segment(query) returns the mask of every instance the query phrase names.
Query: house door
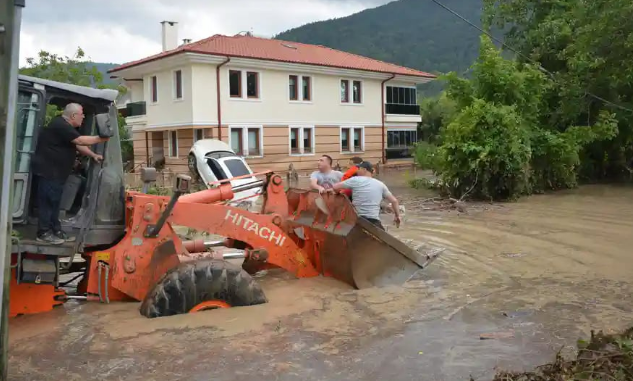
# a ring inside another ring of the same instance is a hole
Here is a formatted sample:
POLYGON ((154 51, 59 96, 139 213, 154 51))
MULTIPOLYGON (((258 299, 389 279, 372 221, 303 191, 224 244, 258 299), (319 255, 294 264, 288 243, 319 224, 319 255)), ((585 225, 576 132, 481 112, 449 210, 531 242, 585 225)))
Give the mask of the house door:
POLYGON ((18 94, 15 131, 16 144, 15 145, 16 151, 14 171, 14 183, 12 199, 12 215, 14 224, 20 224, 26 222, 28 218, 28 200, 30 196, 30 186, 31 178, 30 169, 31 157, 34 152, 35 148, 37 130, 42 120, 43 111, 45 108, 43 103, 44 97, 42 93, 34 89, 20 88, 18 94))

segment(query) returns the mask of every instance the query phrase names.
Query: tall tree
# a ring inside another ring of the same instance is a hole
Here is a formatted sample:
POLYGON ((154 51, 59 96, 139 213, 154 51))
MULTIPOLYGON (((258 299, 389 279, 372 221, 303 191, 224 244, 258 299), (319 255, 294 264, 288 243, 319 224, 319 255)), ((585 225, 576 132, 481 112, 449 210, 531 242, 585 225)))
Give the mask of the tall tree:
POLYGON ((470 193, 477 198, 496 199, 513 199, 525 194, 547 190, 572 187, 576 185, 580 150, 591 143, 612 138, 617 133, 613 115, 602 111, 591 125, 568 125, 561 132, 540 122, 547 117, 546 96, 554 85, 552 80, 534 65, 505 59, 487 36, 482 36, 479 57, 472 69, 472 79, 468 80, 451 73, 444 77, 448 81, 447 96, 457 106, 457 113, 446 126, 442 127, 437 154, 438 158, 432 161, 436 171, 451 194, 457 197, 470 193))
POLYGON ((542 123, 563 132, 568 124, 594 124, 601 111, 606 110, 615 114, 619 129, 616 138, 590 144, 582 153, 583 176, 590 179, 613 178, 629 173, 633 152, 633 22, 633 3, 629 0, 486 0, 485 21, 493 25, 507 29, 506 43, 518 51, 517 60, 535 62, 552 75, 554 85, 545 96, 548 110, 542 114, 542 123))

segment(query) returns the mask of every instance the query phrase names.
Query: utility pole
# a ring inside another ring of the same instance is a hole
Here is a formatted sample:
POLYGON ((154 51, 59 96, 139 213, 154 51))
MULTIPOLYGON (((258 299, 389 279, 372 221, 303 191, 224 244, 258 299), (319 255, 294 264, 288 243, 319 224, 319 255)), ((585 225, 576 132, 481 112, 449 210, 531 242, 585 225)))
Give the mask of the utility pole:
POLYGON ((8 328, 10 267, 12 220, 12 203, 13 173, 15 150, 15 116, 17 107, 19 50, 19 42, 22 10, 25 6, 25 0, 0 0, 0 144, 3 148, 0 152, 0 178, 2 182, 0 190, 0 381, 8 381, 8 328))

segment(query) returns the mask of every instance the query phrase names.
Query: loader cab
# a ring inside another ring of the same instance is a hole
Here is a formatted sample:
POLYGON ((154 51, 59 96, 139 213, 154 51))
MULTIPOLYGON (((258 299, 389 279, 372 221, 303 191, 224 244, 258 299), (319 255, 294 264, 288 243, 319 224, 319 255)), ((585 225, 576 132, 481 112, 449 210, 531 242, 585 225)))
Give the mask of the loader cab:
POLYGON ((13 226, 17 234, 14 240, 13 251, 66 256, 70 256, 82 251, 85 246, 110 245, 119 239, 124 232, 124 179, 117 120, 117 110, 114 104, 118 92, 114 90, 104 90, 72 85, 20 75, 16 115, 16 145, 12 207, 13 226), (104 159, 101 165, 77 153, 76 164, 70 177, 65 185, 60 208, 60 218, 64 232, 78 237, 76 241, 59 246, 41 244, 35 241, 37 226, 37 177, 31 173, 31 159, 37 145, 39 133, 55 113, 71 102, 80 103, 84 109, 85 119, 78 132, 83 135, 97 135, 110 137, 110 141, 90 147, 94 152, 103 155, 104 159))

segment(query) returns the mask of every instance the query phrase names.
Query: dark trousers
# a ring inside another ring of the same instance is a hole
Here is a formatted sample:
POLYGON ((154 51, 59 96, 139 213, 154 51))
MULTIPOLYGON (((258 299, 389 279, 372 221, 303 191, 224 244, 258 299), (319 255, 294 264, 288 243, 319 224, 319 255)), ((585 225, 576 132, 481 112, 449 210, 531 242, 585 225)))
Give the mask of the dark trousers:
POLYGON ((59 220, 60 204, 64 187, 64 181, 47 179, 40 176, 38 179, 37 195, 39 216, 38 221, 38 236, 50 231, 55 232, 61 231, 61 224, 59 220))
POLYGON ((376 219, 364 217, 363 218, 379 228, 384 231, 385 229, 384 227, 379 219, 376 219))

